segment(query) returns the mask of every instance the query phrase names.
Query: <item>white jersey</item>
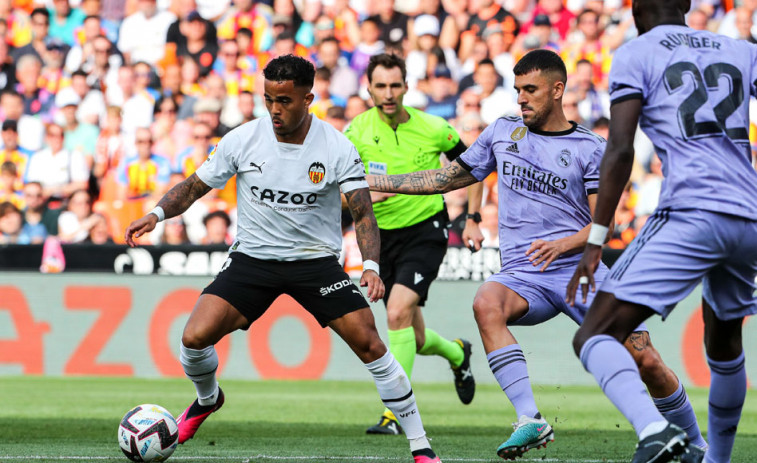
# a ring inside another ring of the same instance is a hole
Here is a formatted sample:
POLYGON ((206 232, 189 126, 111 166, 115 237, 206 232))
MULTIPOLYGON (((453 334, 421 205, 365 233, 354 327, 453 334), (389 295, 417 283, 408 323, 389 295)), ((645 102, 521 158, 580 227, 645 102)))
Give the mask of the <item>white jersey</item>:
POLYGON ((224 136, 195 174, 204 182, 214 188, 222 188, 233 175, 237 175, 238 228, 236 241, 230 251, 238 251, 258 259, 284 261, 300 260, 339 255, 341 248, 341 192, 345 193, 360 188, 367 188, 364 166, 354 146, 345 136, 326 123, 314 117, 304 143, 300 145, 277 142, 270 117, 264 117, 242 125, 224 136))

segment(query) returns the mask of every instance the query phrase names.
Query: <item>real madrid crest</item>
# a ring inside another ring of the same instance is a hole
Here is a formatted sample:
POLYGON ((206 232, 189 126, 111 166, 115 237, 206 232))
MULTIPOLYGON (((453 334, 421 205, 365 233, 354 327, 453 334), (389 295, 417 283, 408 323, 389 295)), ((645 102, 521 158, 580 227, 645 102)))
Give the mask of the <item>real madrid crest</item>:
POLYGON ((513 131, 511 135, 511 139, 514 141, 518 141, 524 138, 527 132, 527 128, 525 127, 518 127, 513 131))
POLYGON ((559 165, 566 168, 570 166, 572 163, 572 156, 570 151, 566 149, 563 149, 560 153, 558 157, 558 161, 559 165))
POLYGON ((314 162, 309 166, 308 176, 312 183, 318 184, 324 179, 325 175, 325 167, 322 163, 318 162, 314 162))

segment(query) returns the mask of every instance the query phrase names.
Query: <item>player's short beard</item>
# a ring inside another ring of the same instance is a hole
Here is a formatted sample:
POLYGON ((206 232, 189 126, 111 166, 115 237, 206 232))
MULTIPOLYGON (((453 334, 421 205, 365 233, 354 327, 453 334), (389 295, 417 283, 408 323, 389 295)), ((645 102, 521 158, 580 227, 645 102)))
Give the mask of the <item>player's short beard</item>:
POLYGON ((540 129, 542 125, 543 125, 547 118, 547 114, 549 114, 549 108, 544 108, 538 111, 534 108, 532 108, 533 113, 529 121, 523 120, 525 125, 530 129, 540 129))

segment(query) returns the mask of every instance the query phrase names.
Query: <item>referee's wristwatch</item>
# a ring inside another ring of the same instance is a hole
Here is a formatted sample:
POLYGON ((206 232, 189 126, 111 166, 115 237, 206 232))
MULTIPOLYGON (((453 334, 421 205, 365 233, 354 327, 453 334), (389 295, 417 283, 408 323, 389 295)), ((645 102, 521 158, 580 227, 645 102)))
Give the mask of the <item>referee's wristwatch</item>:
POLYGON ((481 215, 479 212, 472 213, 474 214, 468 213, 466 215, 466 219, 473 220, 475 224, 476 223, 481 223, 482 220, 481 215))

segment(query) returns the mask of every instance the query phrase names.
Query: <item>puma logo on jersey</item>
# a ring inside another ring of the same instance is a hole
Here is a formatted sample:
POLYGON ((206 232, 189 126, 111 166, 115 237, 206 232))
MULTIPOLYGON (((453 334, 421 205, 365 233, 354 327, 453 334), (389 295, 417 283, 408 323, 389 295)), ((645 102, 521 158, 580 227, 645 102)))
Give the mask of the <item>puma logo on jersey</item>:
MULTIPOLYGON (((253 162, 250 162, 250 167, 252 167, 262 174, 262 166, 266 163, 264 162, 259 165, 253 162)), ((251 170, 250 172, 254 171, 255 170, 251 170)))
POLYGON ((416 272, 414 275, 414 284, 416 285, 420 283, 420 282, 424 280, 424 278, 421 274, 416 272))

